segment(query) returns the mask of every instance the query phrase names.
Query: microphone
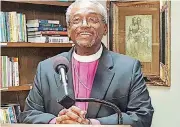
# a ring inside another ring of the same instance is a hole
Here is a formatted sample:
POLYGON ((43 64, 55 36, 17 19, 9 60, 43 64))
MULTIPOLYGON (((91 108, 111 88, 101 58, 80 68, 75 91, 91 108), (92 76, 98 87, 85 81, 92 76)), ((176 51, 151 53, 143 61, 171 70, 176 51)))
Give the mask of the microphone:
POLYGON ((66 82, 68 81, 66 73, 68 72, 69 66, 69 61, 64 57, 61 56, 57 58, 54 62, 53 67, 56 73, 59 74, 61 83, 62 83, 64 90, 65 95, 64 96, 62 100, 58 100, 57 98, 57 102, 67 109, 71 107, 71 106, 75 104, 75 102, 93 102, 100 103, 109 107, 113 108, 114 110, 118 115, 118 124, 123 124, 123 120, 121 110, 114 104, 110 102, 106 102, 108 101, 92 98, 78 98, 74 99, 69 96, 67 88, 68 83, 66 82))
POLYGON ((67 109, 71 107, 71 106, 75 104, 75 100, 70 97, 68 93, 67 85, 68 85, 67 81, 68 81, 67 77, 67 73, 69 68, 69 61, 64 57, 61 56, 59 57, 58 58, 54 60, 53 67, 56 73, 59 74, 60 80, 63 86, 64 90, 64 94, 65 94, 63 98, 61 100, 57 99, 57 102, 67 109))

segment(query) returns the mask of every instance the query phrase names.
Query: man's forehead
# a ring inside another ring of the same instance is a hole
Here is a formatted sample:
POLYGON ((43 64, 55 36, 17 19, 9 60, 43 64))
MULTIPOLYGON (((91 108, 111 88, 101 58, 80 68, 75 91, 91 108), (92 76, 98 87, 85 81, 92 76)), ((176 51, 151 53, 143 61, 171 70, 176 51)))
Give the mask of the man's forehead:
POLYGON ((81 9, 73 13, 72 11, 72 15, 76 15, 85 14, 99 14, 97 11, 88 9, 81 9))
POLYGON ((81 4, 73 7, 71 11, 71 15, 84 14, 92 14, 90 13, 95 14, 100 14, 100 11, 96 8, 98 7, 91 5, 93 4, 83 3, 85 4, 81 4))

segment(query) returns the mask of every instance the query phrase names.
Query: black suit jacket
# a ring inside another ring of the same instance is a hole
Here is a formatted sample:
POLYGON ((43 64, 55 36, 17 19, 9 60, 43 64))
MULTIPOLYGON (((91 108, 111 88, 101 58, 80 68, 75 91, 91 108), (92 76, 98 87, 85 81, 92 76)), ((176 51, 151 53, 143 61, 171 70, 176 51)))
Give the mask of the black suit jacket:
MULTIPOLYGON (((153 109, 147 88, 145 84, 141 70, 140 62, 127 56, 119 54, 109 51, 103 46, 103 52, 100 58, 99 63, 93 84, 91 93, 90 97, 94 98, 103 99, 111 102, 117 105, 123 113, 123 123, 132 125, 134 127, 150 127, 154 110, 153 109)), ((53 68, 53 59, 63 55, 65 57, 71 62, 73 47, 69 52, 63 53, 43 61, 39 63, 34 81, 34 85, 27 98, 25 103, 25 107, 24 112, 22 112, 19 118, 20 122, 27 123, 48 123, 52 119, 58 115, 59 111, 63 109, 61 105, 56 102, 57 98, 61 100, 64 95, 63 88, 59 80, 59 76, 56 73, 53 68)), ((101 124, 117 124, 117 114, 113 110, 109 108, 99 104, 89 103, 87 113, 87 118, 94 118, 99 120, 101 124)), ((68 76, 68 90, 71 96, 74 98, 73 82, 72 77, 72 71, 71 66, 67 74, 68 76)))

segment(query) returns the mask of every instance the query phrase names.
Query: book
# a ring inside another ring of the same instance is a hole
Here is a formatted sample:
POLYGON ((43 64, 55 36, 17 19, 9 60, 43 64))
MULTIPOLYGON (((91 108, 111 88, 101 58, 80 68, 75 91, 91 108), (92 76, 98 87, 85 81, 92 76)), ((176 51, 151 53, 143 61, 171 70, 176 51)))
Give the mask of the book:
POLYGON ((1 107, 0 110, 0 123, 2 124, 9 123, 8 116, 6 115, 8 115, 6 111, 6 109, 1 107))
POLYGON ((5 88, 3 87, 8 87, 8 57, 6 56, 1 56, 2 60, 2 64, 1 62, 2 68, 2 87, 5 88))
POLYGON ((0 35, 2 39, 0 39, 0 42, 27 42, 26 27, 26 19, 24 14, 15 12, 15 11, 11 12, 0 12, 1 16, 0 23, 1 21, 0 29, 0 33, 1 31, 0 35))
POLYGON ((56 35, 67 36, 68 35, 67 31, 34 31, 32 32, 28 32, 28 36, 33 36, 40 35, 44 36, 42 35, 56 35))
POLYGON ((0 12, 0 18, 1 16, 0 21, 0 34, 1 38, 0 36, 0 42, 7 42, 7 38, 6 34, 7 36, 6 29, 6 23, 5 16, 5 12, 0 12))
POLYGON ((10 26, 9 30, 11 30, 7 32, 10 32, 10 40, 8 41, 13 42, 17 42, 18 40, 17 24, 17 12, 8 12, 9 14, 8 13, 9 19, 9 24, 10 22, 9 28, 10 26))
POLYGON ((0 123, 17 123, 18 121, 17 122, 18 119, 17 118, 19 115, 21 111, 20 109, 20 105, 18 104, 1 104, 0 115, 0 123))
POLYGON ((59 24, 45 23, 33 23, 29 24, 26 24, 28 28, 31 27, 61 27, 63 26, 59 24))
POLYGON ((27 33, 26 22, 26 18, 25 14, 22 15, 23 19, 23 30, 22 30, 24 33, 23 37, 25 42, 27 42, 27 33))
POLYGON ((16 115, 15 114, 14 107, 13 106, 9 106, 7 110, 7 111, 9 115, 10 123, 17 123, 16 115))
POLYGON ((13 63, 13 79, 14 83, 13 81, 13 86, 19 86, 19 72, 18 59, 17 57, 12 57, 13 63))
POLYGON ((45 23, 55 24, 59 24, 59 21, 57 20, 46 20, 40 19, 36 19, 34 20, 27 20, 27 24, 32 24, 45 23))
POLYGON ((2 87, 2 56, 0 56, 0 90, 2 87))
POLYGON ((69 37, 65 37, 61 36, 60 37, 48 36, 43 36, 39 37, 28 37, 28 42, 35 42, 50 43, 68 43, 69 41, 69 37))
POLYGON ((59 27, 39 27, 31 28, 27 28, 27 31, 66 31, 68 29, 61 27, 63 26, 59 27))

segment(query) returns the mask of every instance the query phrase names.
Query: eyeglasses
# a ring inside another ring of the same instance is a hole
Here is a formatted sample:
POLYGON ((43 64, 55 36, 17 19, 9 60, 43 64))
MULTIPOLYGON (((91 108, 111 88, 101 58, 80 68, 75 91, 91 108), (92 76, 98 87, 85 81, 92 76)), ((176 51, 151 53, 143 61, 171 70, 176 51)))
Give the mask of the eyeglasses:
POLYGON ((71 21, 70 19, 70 25, 80 26, 84 25, 93 26, 99 23, 101 23, 99 22, 103 19, 100 19, 100 18, 96 16, 92 16, 84 18, 85 17, 76 16, 78 17, 74 17, 71 21))

